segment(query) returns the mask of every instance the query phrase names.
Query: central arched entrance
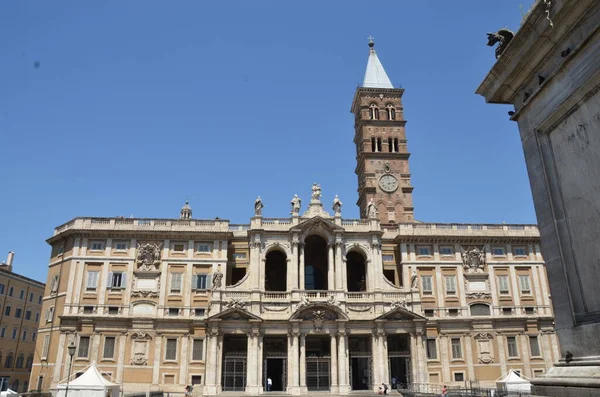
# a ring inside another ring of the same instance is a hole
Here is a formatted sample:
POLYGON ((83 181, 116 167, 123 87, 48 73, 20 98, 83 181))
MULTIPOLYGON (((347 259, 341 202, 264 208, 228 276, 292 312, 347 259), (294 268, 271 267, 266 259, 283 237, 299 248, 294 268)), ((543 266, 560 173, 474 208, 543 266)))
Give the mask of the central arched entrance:
POLYGON ((325 239, 317 235, 313 235, 306 238, 304 252, 304 261, 305 281, 304 290, 328 290, 328 260, 327 243, 325 239))
POLYGON ((287 291, 287 257, 282 251, 270 251, 266 256, 265 269, 265 291, 287 291))
POLYGON ((347 261, 347 290, 350 292, 362 292, 367 290, 367 285, 366 262, 364 257, 360 252, 352 251, 346 255, 347 261))

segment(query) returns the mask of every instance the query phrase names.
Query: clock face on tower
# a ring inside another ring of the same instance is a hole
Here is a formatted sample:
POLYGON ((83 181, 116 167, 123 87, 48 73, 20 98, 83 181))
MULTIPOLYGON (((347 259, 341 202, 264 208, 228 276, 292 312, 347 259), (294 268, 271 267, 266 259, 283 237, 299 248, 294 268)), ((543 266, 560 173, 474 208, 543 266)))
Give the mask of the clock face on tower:
POLYGON ((398 182, 396 178, 392 175, 388 174, 382 176, 379 180, 379 185, 382 190, 386 192, 390 193, 396 190, 398 186, 398 182))

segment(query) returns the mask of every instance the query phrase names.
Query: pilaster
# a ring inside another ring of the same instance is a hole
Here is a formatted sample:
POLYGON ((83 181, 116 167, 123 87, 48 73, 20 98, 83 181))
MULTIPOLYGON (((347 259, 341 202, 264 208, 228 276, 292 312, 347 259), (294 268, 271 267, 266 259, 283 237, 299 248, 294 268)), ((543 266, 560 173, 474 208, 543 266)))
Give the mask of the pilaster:
POLYGON ((330 394, 336 394, 339 392, 338 379, 338 373, 337 350, 337 339, 335 333, 332 331, 330 334, 330 341, 331 363, 331 387, 330 394))
POLYGON ((334 270, 334 248, 333 244, 329 244, 327 245, 328 253, 328 286, 328 290, 332 291, 333 290, 335 289, 335 278, 334 280, 335 275, 334 270))

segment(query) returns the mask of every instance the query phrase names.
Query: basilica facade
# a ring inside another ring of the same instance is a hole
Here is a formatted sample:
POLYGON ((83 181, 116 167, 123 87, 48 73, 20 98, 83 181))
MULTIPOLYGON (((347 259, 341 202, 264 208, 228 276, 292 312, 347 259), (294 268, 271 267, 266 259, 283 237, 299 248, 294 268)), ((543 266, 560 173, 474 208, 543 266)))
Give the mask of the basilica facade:
POLYGON ((254 202, 254 213, 248 224, 233 224, 226 220, 196 220, 187 202, 176 219, 76 218, 56 228, 49 241, 52 251, 36 356, 30 384, 41 390, 55 390, 58 381, 67 377, 69 360, 73 360, 73 375, 95 361, 106 376, 122 384, 125 393, 156 390, 183 392, 186 385, 193 385, 193 394, 214 395, 239 391, 254 395, 270 391, 298 395, 319 391, 342 395, 358 390, 376 390, 382 382, 394 387, 407 384, 458 385, 473 382, 490 387, 511 368, 531 378, 544 373, 559 357, 545 267, 539 248, 539 232, 535 225, 418 223, 414 216, 401 88, 393 87, 371 43, 364 83, 356 91, 351 110, 354 116, 360 219, 344 219, 342 201, 336 197, 332 203, 323 204, 321 186, 315 183, 305 197, 292 197, 287 218, 265 218, 261 197, 254 202), (67 354, 70 344, 76 346, 73 358, 67 354))

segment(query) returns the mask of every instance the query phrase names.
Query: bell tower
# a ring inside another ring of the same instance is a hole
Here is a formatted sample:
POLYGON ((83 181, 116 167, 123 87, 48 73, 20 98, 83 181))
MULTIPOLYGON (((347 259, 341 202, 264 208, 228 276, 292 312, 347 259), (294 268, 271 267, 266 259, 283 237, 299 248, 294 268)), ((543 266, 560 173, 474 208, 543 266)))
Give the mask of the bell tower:
POLYGON ((357 165, 355 171, 358 177, 358 191, 359 197, 357 203, 360 208, 361 216, 366 218, 367 206, 371 199, 375 203, 381 224, 414 222, 414 210, 412 202, 412 187, 410 182, 409 159, 403 113, 402 97, 404 90, 393 86, 382 65, 374 49, 374 41, 370 37, 368 61, 363 83, 355 92, 351 110, 355 117, 355 129, 354 142, 356 146, 357 165))

